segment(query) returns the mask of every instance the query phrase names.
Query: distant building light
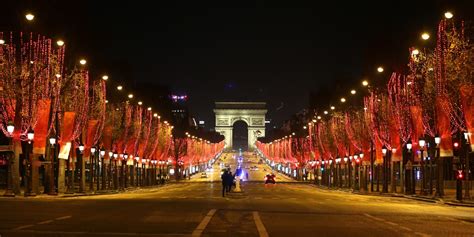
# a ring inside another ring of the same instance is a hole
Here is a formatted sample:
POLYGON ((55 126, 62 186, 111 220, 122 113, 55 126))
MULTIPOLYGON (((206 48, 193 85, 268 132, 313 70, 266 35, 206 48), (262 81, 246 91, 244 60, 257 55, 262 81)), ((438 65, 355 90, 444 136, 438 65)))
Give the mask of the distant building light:
POLYGON ((205 121, 200 120, 199 123, 200 125, 204 125, 205 123, 205 121))
POLYGON ((270 120, 265 120, 265 124, 270 124, 270 120))

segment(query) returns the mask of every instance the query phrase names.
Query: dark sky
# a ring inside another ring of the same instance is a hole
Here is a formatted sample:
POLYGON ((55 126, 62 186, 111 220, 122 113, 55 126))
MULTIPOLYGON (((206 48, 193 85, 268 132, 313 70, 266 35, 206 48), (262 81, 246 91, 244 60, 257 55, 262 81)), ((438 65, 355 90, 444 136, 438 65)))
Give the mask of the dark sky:
POLYGON ((197 117, 213 125, 213 102, 223 100, 266 101, 270 112, 269 117, 278 123, 307 106, 310 91, 317 93, 321 90, 335 91, 359 85, 362 78, 372 76, 377 65, 384 65, 387 71, 402 70, 407 62, 408 46, 420 45, 419 34, 425 30, 434 34, 437 22, 446 9, 453 11, 456 17, 462 17, 469 21, 474 19, 474 1, 315 1, 219 1, 215 2, 197 1, 68 1, 60 0, 38 1, 9 1, 0 5, 0 31, 20 28, 24 12, 29 9, 35 13, 36 19, 33 29, 66 40, 71 58, 82 56, 87 57, 96 77, 106 71, 114 81, 124 81, 128 87, 147 82, 169 86, 175 91, 188 93, 190 108, 197 117))

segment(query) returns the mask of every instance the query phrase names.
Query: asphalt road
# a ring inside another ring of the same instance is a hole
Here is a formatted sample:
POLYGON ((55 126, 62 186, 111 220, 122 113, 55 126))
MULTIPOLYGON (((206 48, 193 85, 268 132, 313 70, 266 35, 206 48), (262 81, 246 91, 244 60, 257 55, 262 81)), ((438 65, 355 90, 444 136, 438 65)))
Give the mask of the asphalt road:
POLYGON ((427 236, 474 236, 474 209, 465 207, 453 207, 393 197, 380 197, 351 194, 343 192, 323 190, 310 185, 297 183, 281 183, 264 185, 263 182, 243 182, 244 194, 231 194, 225 198, 221 198, 221 184, 217 182, 186 182, 170 184, 161 187, 122 194, 69 198, 0 198, 0 237, 11 236, 244 236, 427 236))

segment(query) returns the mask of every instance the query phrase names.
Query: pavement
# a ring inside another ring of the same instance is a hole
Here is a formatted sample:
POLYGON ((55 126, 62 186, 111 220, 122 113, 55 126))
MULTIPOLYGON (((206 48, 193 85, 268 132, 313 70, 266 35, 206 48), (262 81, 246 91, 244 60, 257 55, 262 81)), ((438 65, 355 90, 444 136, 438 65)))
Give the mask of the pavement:
POLYGON ((360 195, 339 191, 319 189, 305 183, 289 182, 277 182, 277 184, 263 184, 263 176, 255 173, 256 180, 242 183, 243 195, 236 196, 231 194, 224 198, 221 197, 221 184, 217 182, 197 182, 191 181, 172 183, 159 187, 118 194, 51 199, 45 198, 0 198, 0 236, 186 236, 354 236, 474 236, 474 212, 472 208, 450 206, 395 197, 360 195))

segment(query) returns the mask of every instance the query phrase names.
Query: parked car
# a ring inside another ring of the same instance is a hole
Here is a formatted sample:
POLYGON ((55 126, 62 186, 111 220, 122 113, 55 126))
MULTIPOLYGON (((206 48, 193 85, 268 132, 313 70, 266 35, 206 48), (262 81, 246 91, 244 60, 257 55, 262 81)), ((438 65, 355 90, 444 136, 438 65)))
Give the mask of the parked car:
POLYGON ((206 172, 202 172, 201 174, 201 178, 207 178, 208 177, 206 172))

